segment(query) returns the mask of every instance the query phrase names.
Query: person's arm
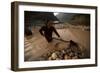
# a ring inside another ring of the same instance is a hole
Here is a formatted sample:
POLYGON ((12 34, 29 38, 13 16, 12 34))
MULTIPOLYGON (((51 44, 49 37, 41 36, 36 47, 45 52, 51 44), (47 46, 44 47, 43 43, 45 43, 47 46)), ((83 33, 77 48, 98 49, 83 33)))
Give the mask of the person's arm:
POLYGON ((44 32, 44 27, 42 27, 39 31, 41 35, 44 35, 43 30, 44 32))
POLYGON ((53 26, 53 30, 58 37, 60 37, 60 36, 54 27, 53 26))

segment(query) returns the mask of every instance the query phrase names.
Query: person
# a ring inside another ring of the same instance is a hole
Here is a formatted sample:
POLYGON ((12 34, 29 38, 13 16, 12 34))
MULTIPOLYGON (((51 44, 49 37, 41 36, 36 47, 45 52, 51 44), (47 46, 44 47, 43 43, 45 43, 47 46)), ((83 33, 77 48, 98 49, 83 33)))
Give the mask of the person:
POLYGON ((60 36, 53 25, 53 21, 47 21, 47 24, 40 29, 39 31, 41 35, 45 37, 48 42, 52 42, 53 38, 52 37, 53 31, 59 38, 60 36))

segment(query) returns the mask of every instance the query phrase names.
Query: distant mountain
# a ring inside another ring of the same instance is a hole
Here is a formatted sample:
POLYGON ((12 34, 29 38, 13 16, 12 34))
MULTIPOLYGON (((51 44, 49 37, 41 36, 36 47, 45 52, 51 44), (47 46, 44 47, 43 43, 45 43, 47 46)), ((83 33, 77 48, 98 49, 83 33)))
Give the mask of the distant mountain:
POLYGON ((90 26, 90 14, 78 14, 74 15, 70 21, 71 24, 77 25, 81 25, 90 26))
POLYGON ((60 21, 65 23, 69 23, 75 25, 84 25, 89 26, 90 24, 90 15, 88 14, 83 14, 69 13, 60 13, 56 16, 59 20, 60 21))

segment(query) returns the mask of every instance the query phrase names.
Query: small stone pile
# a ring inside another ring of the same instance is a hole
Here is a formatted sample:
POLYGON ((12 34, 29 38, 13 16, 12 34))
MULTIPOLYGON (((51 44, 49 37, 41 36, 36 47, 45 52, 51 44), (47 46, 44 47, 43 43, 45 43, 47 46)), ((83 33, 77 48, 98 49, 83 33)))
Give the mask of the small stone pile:
POLYGON ((71 40, 70 43, 69 47, 67 48, 62 49, 64 50, 57 50, 52 52, 48 54, 47 55, 47 60, 60 60, 73 59, 80 59, 84 57, 84 52, 82 51, 80 46, 78 46, 80 45, 76 43, 71 40))

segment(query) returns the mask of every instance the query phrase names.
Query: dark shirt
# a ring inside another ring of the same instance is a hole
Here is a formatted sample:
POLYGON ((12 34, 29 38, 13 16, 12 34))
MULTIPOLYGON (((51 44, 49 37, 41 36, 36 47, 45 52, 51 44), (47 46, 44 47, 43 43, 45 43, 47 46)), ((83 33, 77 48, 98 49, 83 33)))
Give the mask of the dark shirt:
POLYGON ((55 33, 59 38, 60 36, 57 32, 55 28, 53 26, 47 27, 48 26, 44 26, 38 31, 42 34, 41 35, 45 36, 45 37, 49 43, 50 42, 52 41, 52 33, 55 32, 55 33))

